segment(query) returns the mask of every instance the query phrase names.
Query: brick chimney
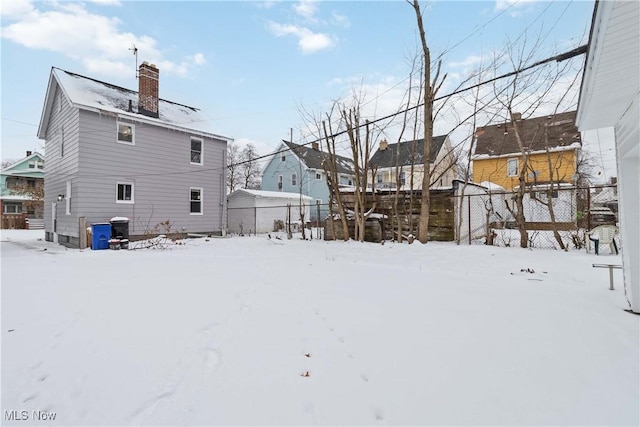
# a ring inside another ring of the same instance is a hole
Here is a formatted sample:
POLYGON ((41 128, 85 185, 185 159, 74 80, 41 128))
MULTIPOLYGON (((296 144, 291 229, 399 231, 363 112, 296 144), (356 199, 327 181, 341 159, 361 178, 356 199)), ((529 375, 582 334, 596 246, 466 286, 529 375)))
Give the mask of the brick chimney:
POLYGON ((382 151, 386 150, 388 146, 388 141, 385 139, 379 143, 379 150, 382 151))
POLYGON ((316 142, 312 142, 312 149, 317 150, 319 150, 319 144, 316 142))
POLYGON ((139 88, 138 113, 157 118, 159 117, 158 105, 159 93, 159 71, 156 66, 145 61, 139 66, 139 88))

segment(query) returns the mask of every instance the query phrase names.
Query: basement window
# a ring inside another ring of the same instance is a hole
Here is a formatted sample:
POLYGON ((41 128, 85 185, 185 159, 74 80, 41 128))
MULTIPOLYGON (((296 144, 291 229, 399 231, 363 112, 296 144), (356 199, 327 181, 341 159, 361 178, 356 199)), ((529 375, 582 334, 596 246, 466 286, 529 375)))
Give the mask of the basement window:
POLYGON ((135 134, 135 125, 131 124, 119 122, 117 124, 117 142, 125 144, 134 145, 135 143, 134 132, 135 134))

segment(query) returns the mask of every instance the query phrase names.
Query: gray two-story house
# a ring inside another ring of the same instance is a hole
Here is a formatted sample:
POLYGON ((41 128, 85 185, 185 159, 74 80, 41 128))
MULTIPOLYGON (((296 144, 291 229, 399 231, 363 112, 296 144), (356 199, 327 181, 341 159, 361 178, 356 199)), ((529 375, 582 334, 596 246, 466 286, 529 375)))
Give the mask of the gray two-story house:
POLYGON ((214 133, 206 118, 199 109, 159 98, 159 69, 145 62, 139 67, 138 92, 52 67, 37 136, 44 140, 47 157, 47 174, 45 182, 45 239, 73 247, 86 247, 85 231, 91 224, 108 222, 114 217, 129 219, 129 234, 132 239, 147 235, 158 224, 168 221, 172 233, 219 233, 226 228, 226 196, 225 191, 227 138, 214 133))
MULTIPOLYGON (((311 211, 309 217, 311 221, 323 220, 329 212, 330 193, 325 172, 323 166, 323 162, 329 159, 329 154, 320 150, 317 143, 313 143, 309 146, 296 144, 288 141, 282 141, 270 160, 266 164, 262 172, 262 190, 295 193, 300 193, 313 198, 311 211), (320 218, 318 218, 316 205, 320 206, 320 218)), ((338 186, 354 186, 354 168, 352 159, 337 155, 336 160, 336 167, 338 175, 338 186)))

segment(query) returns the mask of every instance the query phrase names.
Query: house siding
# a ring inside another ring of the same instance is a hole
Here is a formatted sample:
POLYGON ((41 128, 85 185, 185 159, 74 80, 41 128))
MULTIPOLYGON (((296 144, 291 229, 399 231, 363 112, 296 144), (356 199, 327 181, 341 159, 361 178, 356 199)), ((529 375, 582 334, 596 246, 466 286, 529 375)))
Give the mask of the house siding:
MULTIPOLYGON (((72 107, 58 86, 56 85, 53 105, 46 129, 45 141, 46 165, 44 216, 46 234, 50 240, 54 229, 52 208, 57 211, 57 220, 56 229, 57 233, 78 239, 78 219, 65 213, 65 202, 57 202, 57 195, 66 195, 67 180, 72 182, 72 193, 76 179, 78 171, 79 139, 79 125, 78 120, 79 112, 77 108, 72 107), (64 129, 64 156, 61 155, 61 147, 62 129, 64 129)), ((71 212, 76 211, 75 200, 72 194, 71 204, 71 212)))
MULTIPOLYGON (((521 154, 515 154, 512 156, 507 156, 473 160, 473 182, 478 183, 489 181, 506 189, 510 190, 519 185, 518 176, 508 176, 507 165, 509 159, 518 159, 519 171, 522 169, 522 163, 521 154)), ((568 151, 559 151, 549 153, 554 170, 553 181, 569 183, 573 182, 576 172, 577 150, 570 150, 568 151)), ((536 172, 535 182, 548 182, 551 180, 549 168, 549 159, 546 153, 530 154, 529 161, 529 168, 536 172)), ((534 183, 534 177, 530 175, 530 169, 525 175, 526 183, 534 183)))
MULTIPOLYGON (((45 182, 45 230, 50 241, 53 236, 53 206, 59 194, 66 194, 67 180, 71 182, 70 216, 66 214, 65 201, 57 203, 57 233, 61 236, 60 243, 76 247, 79 236, 79 218, 85 216, 87 225, 92 223, 107 222, 115 215, 130 218, 129 231, 131 236, 140 236, 160 222, 170 220, 173 232, 220 232, 225 226, 226 199, 224 194, 226 141, 203 137, 203 165, 190 164, 190 137, 197 134, 176 131, 143 123, 135 123, 135 145, 117 143, 116 116, 77 109, 64 102, 62 110, 58 110, 58 100, 55 99, 47 129, 45 146, 47 151, 47 178, 45 182), (134 203, 116 203, 116 182, 129 182, 134 184, 134 203), (203 187, 202 204, 202 215, 190 215, 190 187, 203 187), (60 126, 64 126, 65 146, 64 157, 60 151, 60 126)), ((57 88, 55 97, 63 96, 57 88)))
MULTIPOLYGON (((317 221, 317 209, 315 206, 317 200, 321 200, 320 219, 324 219, 328 215, 329 211, 328 203, 329 199, 329 191, 324 171, 306 168, 306 165, 302 164, 296 155, 289 151, 285 151, 287 152, 275 154, 269 162, 263 171, 261 189, 268 191, 277 191, 297 193, 302 189, 302 194, 313 198, 311 210, 306 216, 312 221, 317 221), (295 173, 297 177, 297 186, 291 184, 291 173, 295 173), (283 184, 282 189, 278 189, 278 176, 283 175, 283 184), (316 172, 321 173, 321 180, 316 179, 316 172), (285 156, 285 161, 280 160, 283 153, 285 156)), ((278 151, 288 148, 282 143, 276 151, 278 151)), ((342 181, 349 179, 345 177, 342 181)))

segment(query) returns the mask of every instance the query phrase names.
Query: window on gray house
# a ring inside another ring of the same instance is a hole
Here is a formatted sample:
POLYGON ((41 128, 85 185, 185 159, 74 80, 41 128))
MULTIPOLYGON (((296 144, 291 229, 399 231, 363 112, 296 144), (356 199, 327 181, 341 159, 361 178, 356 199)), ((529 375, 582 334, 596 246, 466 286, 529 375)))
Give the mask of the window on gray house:
POLYGON ((116 203, 134 203, 134 187, 132 183, 118 182, 116 185, 116 203))
POLYGON ((286 155, 284 154, 281 155, 281 160, 282 162, 286 161, 286 155))
POLYGON ((292 186, 296 186, 297 184, 297 177, 295 173, 294 172, 291 176, 291 184, 292 186))
POLYGON ((190 159, 191 164, 202 164, 202 139, 192 137, 191 140, 191 155, 190 159))
POLYGON ((278 188, 281 192, 283 188, 283 177, 284 176, 280 175, 278 177, 278 188))
POLYGON ((136 127, 132 124, 117 122, 117 142, 127 144, 133 145, 135 142, 134 136, 135 128, 136 127))
POLYGON ((190 188, 190 214, 202 214, 202 188, 190 188))
POLYGON ((321 173, 317 172, 316 173, 316 180, 321 180, 322 176, 321 177, 321 173))

